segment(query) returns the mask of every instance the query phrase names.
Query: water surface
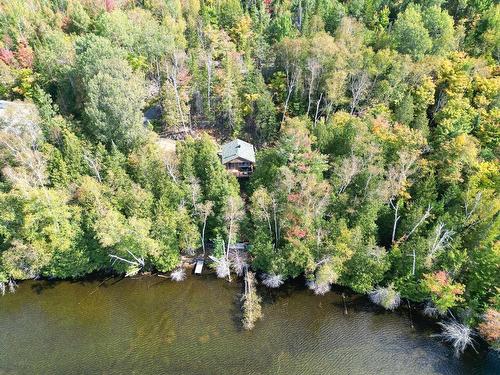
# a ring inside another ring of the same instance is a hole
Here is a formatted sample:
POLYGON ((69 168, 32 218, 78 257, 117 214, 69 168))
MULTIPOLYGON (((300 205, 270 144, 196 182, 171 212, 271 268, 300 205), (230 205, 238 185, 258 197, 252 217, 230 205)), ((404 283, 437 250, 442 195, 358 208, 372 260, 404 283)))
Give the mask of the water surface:
POLYGON ((183 284, 157 277, 71 282, 32 281, 22 283, 16 294, 0 298, 0 375, 13 374, 279 374, 287 375, 296 374, 500 374, 500 362, 498 355, 491 351, 469 352, 461 359, 454 358, 449 347, 431 336, 435 329, 413 317, 416 326, 413 330, 406 312, 385 313, 372 306, 362 297, 348 296, 348 315, 343 314, 342 297, 334 292, 319 298, 309 291, 290 284, 277 291, 261 290, 264 317, 251 332, 242 331, 239 321, 239 296, 241 284, 216 280, 211 274, 200 277, 190 276, 183 284))

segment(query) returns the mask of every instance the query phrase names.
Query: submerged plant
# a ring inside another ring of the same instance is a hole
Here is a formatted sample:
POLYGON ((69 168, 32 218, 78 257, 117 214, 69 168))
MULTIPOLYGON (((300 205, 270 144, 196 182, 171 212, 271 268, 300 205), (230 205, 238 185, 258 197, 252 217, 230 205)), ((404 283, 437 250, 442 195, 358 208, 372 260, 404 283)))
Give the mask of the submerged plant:
POLYGON ((248 330, 252 329, 255 325, 255 321, 262 317, 262 312, 260 303, 261 299, 256 292, 256 282, 254 274, 251 272, 247 272, 245 276, 245 292, 242 298, 243 303, 242 307, 243 311, 243 316, 242 323, 244 328, 248 330))
POLYGON ((186 278, 186 273, 184 269, 183 268, 179 268, 173 271, 172 271, 170 276, 173 281, 180 282, 185 280, 186 278))
POLYGON ((264 274, 262 278, 262 284, 269 288, 277 288, 284 284, 284 279, 282 275, 278 274, 279 275, 273 274, 264 274))
POLYGON ((381 306, 388 310, 393 310, 397 308, 400 304, 401 300, 400 295, 394 288, 392 284, 386 287, 378 287, 369 293, 369 297, 372 302, 381 306))
POLYGON ((441 322, 437 323, 442 327, 442 333, 435 336, 440 337, 445 341, 451 344, 454 348, 455 357, 459 357, 465 350, 469 346, 474 347, 474 339, 473 341, 474 332, 471 328, 455 320, 452 320, 448 322, 441 322))

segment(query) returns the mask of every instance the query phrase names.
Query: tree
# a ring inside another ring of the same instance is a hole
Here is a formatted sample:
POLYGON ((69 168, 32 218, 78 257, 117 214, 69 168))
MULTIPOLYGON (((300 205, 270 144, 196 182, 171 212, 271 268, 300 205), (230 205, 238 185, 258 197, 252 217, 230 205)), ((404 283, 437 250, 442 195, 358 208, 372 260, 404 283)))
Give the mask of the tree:
POLYGON ((243 202, 240 197, 233 196, 229 196, 226 204, 224 216, 227 226, 227 243, 226 258, 229 251, 230 246, 234 238, 238 231, 238 224, 242 219, 244 215, 243 206, 243 202))
POLYGON ((475 55, 480 55, 484 56, 488 59, 496 62, 500 61, 500 33, 498 30, 498 26, 500 19, 500 5, 496 4, 482 13, 479 22, 475 23, 473 28, 466 38, 468 49, 472 51, 475 55))
POLYGON ((479 331, 484 338, 490 343, 492 344, 494 348, 498 350, 500 343, 500 312, 491 308, 486 311, 484 318, 484 320, 479 326, 479 331))
POLYGON ((232 135, 238 134, 243 124, 242 108, 239 93, 242 78, 241 71, 242 70, 240 57, 236 52, 228 51, 222 59, 221 64, 221 69, 218 69, 216 73, 213 91, 216 95, 215 108, 216 120, 219 126, 225 131, 232 135))
POLYGON ((182 51, 175 51, 164 64, 164 68, 167 80, 164 84, 164 98, 162 104, 166 124, 168 128, 184 127, 191 126, 191 122, 188 105, 189 95, 188 96, 189 82, 190 78, 185 64, 186 54, 182 51))
POLYGON ((157 61, 168 52, 172 51, 175 44, 174 33, 168 32, 166 25, 161 25, 151 13, 139 8, 126 11, 117 10, 112 12, 102 12, 95 21, 96 34, 110 40, 115 45, 122 47, 130 53, 136 56, 144 56, 149 63, 157 61))
POLYGON ((259 221, 264 223, 264 225, 267 225, 269 232, 269 237, 274 238, 275 243, 277 243, 278 239, 277 214, 275 209, 277 205, 272 203, 276 201, 269 195, 267 190, 263 187, 260 187, 252 194, 251 201, 250 211, 255 222, 258 223, 259 221))
POLYGON ((454 283, 445 271, 439 271, 432 274, 428 274, 424 275, 424 279, 422 282, 422 287, 430 294, 434 304, 441 313, 446 313, 448 309, 456 305, 456 303, 463 300, 461 296, 464 291, 464 286, 458 283, 454 283))
POLYGON ((27 188, 34 187, 43 188, 47 181, 46 166, 46 159, 40 150, 43 140, 42 130, 40 126, 40 118, 37 109, 32 105, 24 103, 10 103, 5 110, 5 115, 0 118, 0 157, 4 162, 4 166, 2 170, 3 175, 9 179, 13 184, 27 188))
POLYGON ((323 215, 328 202, 329 190, 329 185, 320 177, 325 168, 324 159, 318 154, 311 150, 310 138, 304 121, 295 118, 287 120, 281 130, 279 142, 277 147, 284 158, 283 160, 271 158, 264 161, 261 166, 269 171, 277 171, 268 175, 256 175, 252 176, 253 183, 260 184, 268 188, 261 187, 256 189, 252 195, 250 211, 255 229, 252 252, 255 257, 255 264, 268 274, 281 275, 281 277, 294 276, 310 268, 314 257, 312 245, 315 241, 317 226, 323 215))
POLYGON ((438 55, 443 55, 450 51, 454 50, 456 47, 456 43, 454 29, 454 22, 452 17, 448 14, 446 10, 442 10, 439 6, 435 5, 424 9, 422 16, 422 19, 432 41, 432 53, 438 55))
POLYGON ((288 108, 292 94, 297 88, 297 86, 301 77, 302 70, 301 68, 304 51, 304 41, 300 39, 293 39, 285 38, 280 44, 281 49, 277 56, 280 60, 280 65, 282 65, 285 76, 286 89, 284 97, 282 123, 285 119, 287 114, 288 108))
POLYGON ((67 10, 69 21, 67 27, 67 31, 74 33, 85 33, 89 28, 92 21, 82 4, 78 0, 74 0, 69 2, 67 10))
POLYGON ((340 284, 348 286, 358 293, 367 293, 371 291, 375 285, 382 281, 385 273, 389 268, 389 262, 387 258, 385 250, 369 244, 359 244, 358 247, 354 247, 354 254, 345 264, 346 271, 341 275, 340 284))
POLYGON ((88 83, 101 69, 102 64, 105 64, 106 60, 122 59, 125 60, 126 56, 126 52, 117 46, 113 45, 109 39, 92 34, 87 34, 76 39, 75 46, 76 56, 75 75, 81 85, 79 88, 83 93, 80 95, 84 96, 85 90, 88 83))
POLYGON ((142 114, 141 109, 144 104, 144 84, 143 79, 134 73, 125 61, 113 59, 103 63, 99 72, 89 80, 87 87, 87 97, 85 110, 86 128, 95 139, 108 145, 115 144, 122 150, 128 150, 137 145, 144 136, 145 131, 142 127, 142 114))
POLYGON ((425 54, 432 48, 432 41, 428 31, 425 27, 420 9, 419 7, 412 4, 410 4, 403 13, 400 13, 394 24, 393 33, 393 42, 394 46, 399 52, 411 55, 414 59, 422 59, 425 54))
POLYGON ((188 182, 195 177, 199 182, 201 192, 200 201, 213 201, 213 214, 207 220, 206 232, 209 238, 214 238, 219 234, 224 234, 226 229, 224 218, 224 212, 226 203, 230 195, 238 195, 238 185, 235 177, 230 174, 221 163, 218 153, 219 148, 213 139, 205 133, 200 139, 195 140, 189 137, 177 146, 177 151, 179 159, 179 173, 182 180, 188 182))
POLYGON ((88 267, 88 261, 87 254, 78 247, 80 233, 80 207, 68 204, 69 196, 64 192, 45 189, 33 189, 22 193, 14 191, 7 194, 2 193, 2 204, 5 214, 0 225, 6 239, 7 250, 2 253, 2 263, 8 275, 16 279, 24 279, 42 275, 49 275, 57 277, 74 277, 84 274, 88 267), (59 263, 56 259, 62 259, 65 261, 59 263))
POLYGON ((214 205, 212 201, 206 201, 206 202, 199 204, 198 209, 202 223, 202 239, 201 237, 202 243, 203 253, 205 256, 205 236, 206 226, 208 218, 213 212, 213 205, 214 205))
POLYGON ((161 255, 161 247, 158 242, 151 238, 149 235, 151 224, 148 220, 134 217, 126 218, 116 210, 108 209, 102 213, 94 225, 96 236, 99 241, 100 245, 108 251, 112 266, 117 272, 126 273, 127 276, 135 274, 146 266, 146 258, 150 256, 153 260, 161 255))
POLYGON ((43 38, 39 44, 35 46, 35 55, 36 57, 34 65, 39 76, 38 82, 49 92, 57 92, 56 100, 59 106, 64 112, 68 112, 74 103, 75 99, 72 85, 74 84, 73 77, 70 76, 75 63, 75 46, 72 38, 61 31, 51 31, 43 34, 43 38))
POLYGON ((261 306, 260 307, 261 298, 257 295, 255 283, 256 284, 254 273, 247 271, 245 277, 245 292, 242 297, 243 305, 242 307, 243 311, 243 320, 242 318, 243 327, 248 330, 253 329, 255 324, 255 321, 262 317, 261 306))

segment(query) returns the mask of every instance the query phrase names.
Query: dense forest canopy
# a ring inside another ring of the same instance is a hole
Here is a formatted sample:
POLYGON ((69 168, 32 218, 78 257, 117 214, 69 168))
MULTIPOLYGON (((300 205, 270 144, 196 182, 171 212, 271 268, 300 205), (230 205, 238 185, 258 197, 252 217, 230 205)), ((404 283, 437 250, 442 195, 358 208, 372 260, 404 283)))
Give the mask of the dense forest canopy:
POLYGON ((240 239, 251 242, 252 268, 264 275, 264 284, 278 287, 285 279, 304 275, 314 293, 325 293, 336 283, 361 293, 372 293, 372 299, 391 309, 400 298, 425 303, 428 314, 441 315, 453 308, 463 322, 476 326, 493 345, 499 345, 500 273, 499 219, 500 55, 500 6, 492 0, 349 0, 0 0, 0 99, 4 100, 0 114, 0 291, 20 280, 41 277, 72 278, 98 271, 130 274, 151 270, 170 272, 178 266, 181 254, 194 254, 210 243, 221 274, 230 273, 225 246, 240 239), (236 136, 254 144, 257 149, 256 171, 244 187, 243 202, 238 181, 220 164, 219 144, 236 136), (173 149, 160 138, 188 133, 173 149), (144 122, 144 112, 153 109, 161 115, 144 122))

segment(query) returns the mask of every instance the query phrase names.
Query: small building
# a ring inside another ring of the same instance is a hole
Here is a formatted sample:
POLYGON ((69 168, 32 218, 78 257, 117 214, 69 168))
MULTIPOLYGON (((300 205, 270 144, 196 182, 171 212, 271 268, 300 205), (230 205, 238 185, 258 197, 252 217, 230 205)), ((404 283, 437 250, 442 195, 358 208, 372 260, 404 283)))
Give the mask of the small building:
POLYGON ((229 246, 229 250, 241 251, 245 251, 247 249, 248 243, 244 242, 241 242, 239 243, 230 244, 229 246))
POLYGON ((237 177, 241 178, 250 176, 254 170, 255 160, 255 153, 253 145, 238 139, 232 141, 223 145, 221 152, 222 164, 224 164, 227 169, 237 177))
POLYGON ((5 100, 0 100, 0 117, 4 112, 11 103, 12 105, 12 102, 4 101, 5 100))
POLYGON ((32 103, 17 100, 15 101, 10 101, 0 100, 0 123, 11 128, 22 129, 31 126, 35 126, 39 131, 39 125, 40 121, 39 114, 37 107, 32 103))
POLYGON ((31 110, 36 110, 36 108, 33 104, 27 103, 20 101, 10 101, 0 100, 0 118, 3 119, 7 119, 7 117, 15 117, 16 113, 22 109, 24 109, 28 108, 31 110))

